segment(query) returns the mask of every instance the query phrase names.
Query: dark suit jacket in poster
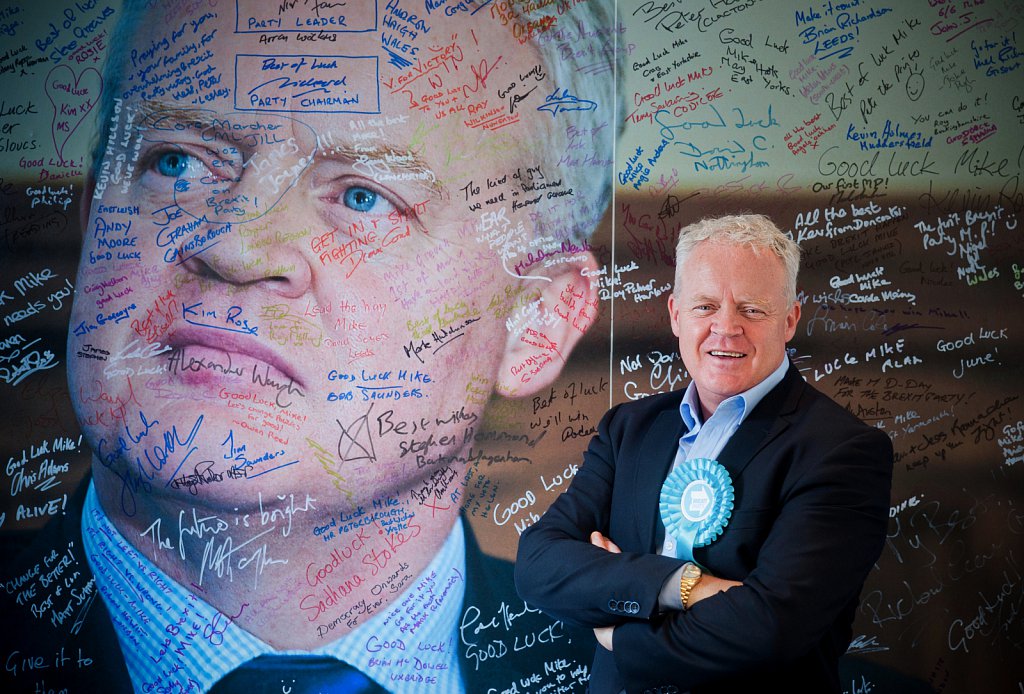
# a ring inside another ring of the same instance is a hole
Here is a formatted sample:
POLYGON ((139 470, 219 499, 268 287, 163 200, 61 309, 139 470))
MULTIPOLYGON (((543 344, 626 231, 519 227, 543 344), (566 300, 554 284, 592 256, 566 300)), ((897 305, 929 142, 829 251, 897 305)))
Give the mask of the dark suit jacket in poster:
MULTIPOLYGON (((591 629, 574 628, 539 612, 524 610, 524 602, 517 596, 512 578, 512 563, 483 553, 468 522, 464 522, 466 533, 466 592, 460 617, 469 625, 465 630, 465 643, 452 643, 458 652, 467 693, 503 692, 517 683, 518 693, 533 692, 562 673, 566 692, 583 693, 595 643, 591 629), (541 684, 521 685, 536 672, 541 684), (475 625, 489 624, 490 628, 475 631, 475 625)), ((52 626, 48 615, 40 620, 31 615, 28 604, 15 604, 16 593, 0 590, 0 655, 7 667, 0 671, 0 692, 11 693, 66 690, 67 694, 130 694, 133 690, 116 634, 104 600, 94 591, 59 627, 52 626), (80 668, 76 662, 80 651, 91 663, 80 668), (36 690, 41 680, 46 689, 36 690)), ((56 517, 24 547, 3 546, 3 579, 19 576, 55 549, 58 555, 72 543, 76 560, 73 571, 63 572, 60 580, 74 576, 71 587, 83 593, 93 577, 81 551, 81 511, 89 478, 68 501, 66 515, 56 517)))
POLYGON ((700 602, 686 612, 658 612, 660 586, 682 561, 655 554, 662 538, 656 537, 659 495, 684 430, 679 410, 683 390, 613 407, 604 417, 569 488, 521 538, 516 570, 517 587, 526 601, 565 621, 591 627, 616 625, 612 653, 598 646, 590 681, 594 694, 653 691, 736 692, 769 690, 772 683, 786 691, 840 692, 836 661, 848 646, 854 612, 865 577, 880 553, 886 532, 893 459, 891 442, 883 432, 868 426, 804 382, 791 364, 784 378, 753 410, 720 453, 719 461, 729 471, 735 490, 735 509, 724 533, 714 544, 695 550, 695 559, 714 575, 745 584, 700 602), (591 531, 600 530, 623 550, 616 556, 588 544, 591 531))

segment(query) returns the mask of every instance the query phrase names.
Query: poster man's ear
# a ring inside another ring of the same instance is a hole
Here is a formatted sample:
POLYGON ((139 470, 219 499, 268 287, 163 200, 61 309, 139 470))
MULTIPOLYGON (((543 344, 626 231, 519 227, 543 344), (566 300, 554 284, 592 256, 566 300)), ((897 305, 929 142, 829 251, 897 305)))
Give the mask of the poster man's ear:
POLYGON ((571 352, 597 317, 599 304, 597 263, 592 254, 587 252, 574 257, 573 261, 533 271, 523 279, 530 289, 539 290, 540 295, 528 312, 529 318, 516 327, 508 336, 503 357, 496 380, 496 391, 508 397, 526 397, 548 387, 557 379, 571 352))

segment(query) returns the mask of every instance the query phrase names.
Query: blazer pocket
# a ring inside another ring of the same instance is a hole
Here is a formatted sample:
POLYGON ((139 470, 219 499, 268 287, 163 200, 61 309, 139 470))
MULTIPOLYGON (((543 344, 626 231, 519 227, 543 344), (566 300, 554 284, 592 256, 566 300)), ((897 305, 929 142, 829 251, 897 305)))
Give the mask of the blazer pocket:
POLYGON ((735 510, 721 538, 704 549, 707 553, 707 559, 722 571, 720 575, 741 580, 755 568, 761 549, 768 536, 772 524, 777 516, 776 510, 771 508, 735 510))
POLYGON ((767 528, 773 521, 777 514, 775 509, 771 508, 764 508, 760 509, 751 509, 737 510, 733 512, 726 527, 726 533, 730 530, 767 528))

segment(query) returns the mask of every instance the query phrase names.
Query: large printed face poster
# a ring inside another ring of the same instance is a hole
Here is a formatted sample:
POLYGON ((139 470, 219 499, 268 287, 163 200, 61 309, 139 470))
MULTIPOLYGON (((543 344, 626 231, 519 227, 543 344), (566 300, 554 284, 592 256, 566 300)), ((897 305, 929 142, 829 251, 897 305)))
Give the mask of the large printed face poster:
POLYGON ((394 692, 582 692, 595 646, 592 633, 543 614, 517 596, 511 577, 518 538, 572 482, 597 423, 609 406, 688 385, 667 313, 679 227, 707 216, 748 211, 767 214, 803 248, 802 319, 788 353, 807 381, 892 438, 896 454, 889 536, 855 618, 846 691, 882 691, 885 673, 905 673, 941 692, 1018 686, 1007 665, 1023 647, 1020 510, 1022 246, 1020 236, 1023 99, 1018 2, 837 3, 431 0, 13 3, 0 8, 0 263, 1 535, 4 691, 207 691, 227 670, 269 649, 339 656, 394 692))

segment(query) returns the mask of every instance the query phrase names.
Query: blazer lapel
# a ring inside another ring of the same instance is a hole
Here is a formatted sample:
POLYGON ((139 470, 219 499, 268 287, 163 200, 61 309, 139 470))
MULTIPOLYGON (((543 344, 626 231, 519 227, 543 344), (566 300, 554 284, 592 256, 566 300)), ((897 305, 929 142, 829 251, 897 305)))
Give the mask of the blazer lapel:
POLYGON ((745 468, 760 451, 789 426, 788 417, 796 408, 803 385, 803 380, 795 366, 790 364, 783 380, 762 399, 729 440, 719 456, 719 461, 729 472, 734 479, 740 476, 745 468))
POLYGON ((634 470, 635 503, 634 508, 636 528, 642 545, 647 552, 654 552, 662 540, 658 536, 661 525, 658 521, 661 488, 675 458, 679 439, 683 433, 683 421, 676 406, 660 413, 645 435, 634 470))

